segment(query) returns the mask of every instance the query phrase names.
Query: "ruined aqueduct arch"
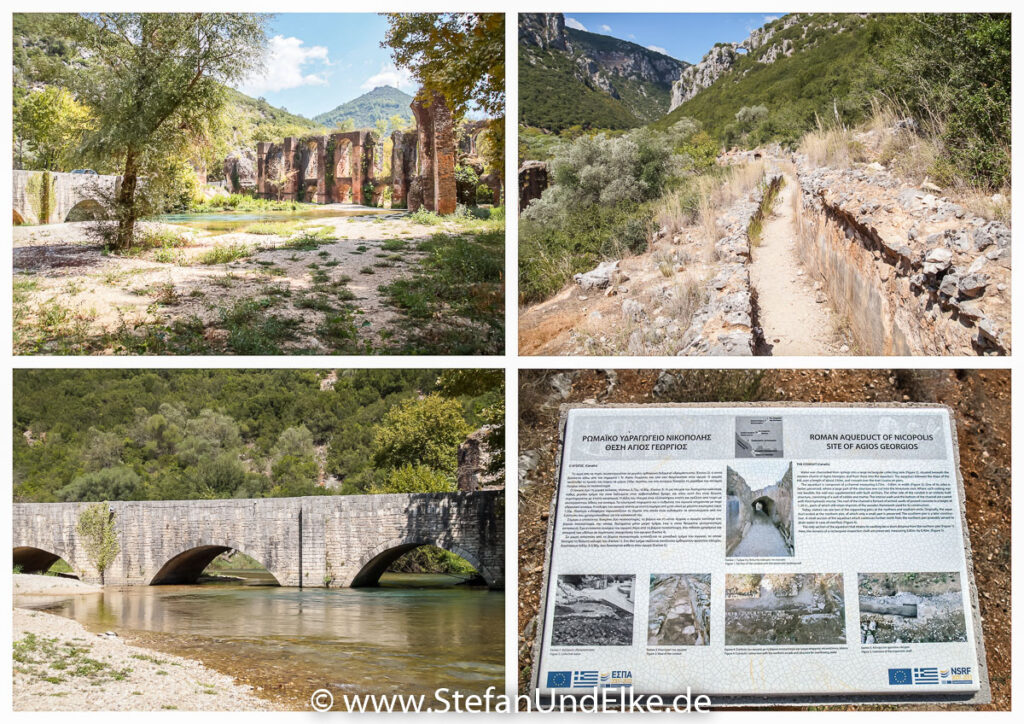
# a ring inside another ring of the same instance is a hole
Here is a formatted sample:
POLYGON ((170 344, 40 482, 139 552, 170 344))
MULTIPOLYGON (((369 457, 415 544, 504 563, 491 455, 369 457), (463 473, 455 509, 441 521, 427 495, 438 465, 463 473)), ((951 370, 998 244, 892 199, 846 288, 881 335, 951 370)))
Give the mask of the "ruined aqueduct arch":
MULTIPOLYGON (((442 214, 454 213, 456 206, 456 184, 455 180, 456 148, 454 120, 444 97, 435 92, 427 101, 415 100, 411 105, 418 127, 413 131, 396 131, 392 133, 391 177, 379 178, 383 164, 381 139, 372 131, 339 132, 302 138, 286 137, 280 143, 262 142, 257 144, 255 194, 262 198, 325 204, 330 203, 379 204, 385 189, 390 185, 393 207, 414 210, 422 208, 442 214)), ((235 168, 238 160, 225 160, 226 175, 231 191, 242 191, 235 168)))

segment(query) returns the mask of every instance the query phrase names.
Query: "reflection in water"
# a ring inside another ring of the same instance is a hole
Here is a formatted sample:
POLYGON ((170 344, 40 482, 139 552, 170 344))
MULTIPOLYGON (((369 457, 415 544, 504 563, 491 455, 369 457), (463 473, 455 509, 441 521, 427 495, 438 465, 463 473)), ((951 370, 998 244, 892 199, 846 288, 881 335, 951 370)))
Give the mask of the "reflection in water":
POLYGON ((36 607, 77 620, 92 631, 116 630, 160 649, 202 660, 210 666, 298 701, 306 701, 314 689, 326 686, 338 692, 432 693, 439 686, 470 693, 482 693, 491 685, 503 690, 504 642, 504 593, 451 585, 457 580, 446 576, 386 574, 379 588, 345 589, 296 589, 234 583, 179 586, 143 586, 106 589, 101 593, 45 602, 33 597, 16 597, 15 605, 36 607))

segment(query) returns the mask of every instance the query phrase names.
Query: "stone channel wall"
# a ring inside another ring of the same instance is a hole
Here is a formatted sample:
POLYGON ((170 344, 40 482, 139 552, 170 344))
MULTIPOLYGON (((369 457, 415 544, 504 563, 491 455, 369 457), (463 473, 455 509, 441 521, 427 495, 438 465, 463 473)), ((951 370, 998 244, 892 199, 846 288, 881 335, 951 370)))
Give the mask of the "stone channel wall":
MULTIPOLYGON (((390 562, 419 545, 430 544, 455 553, 472 563, 491 588, 504 587, 504 491, 394 495, 326 496, 233 500, 112 502, 120 551, 101 579, 106 585, 148 585, 156 579, 181 580, 170 575, 175 565, 189 557, 210 559, 223 549, 236 549, 257 560, 284 586, 346 587, 354 584, 372 585, 390 562)), ((13 509, 14 563, 27 571, 62 558, 87 582, 100 582, 100 576, 84 550, 76 529, 80 511, 90 503, 14 504, 13 509)))
POLYGON ((1009 354, 1010 230, 1004 224, 975 216, 959 205, 921 189, 908 188, 882 168, 833 169, 813 167, 797 159, 802 208, 798 214, 797 250, 809 271, 821 280, 833 307, 850 328, 859 353, 875 355, 942 355, 1009 354))
MULTIPOLYGON (((738 200, 722 214, 720 220, 724 225, 724 234, 715 244, 716 267, 720 271, 706 284, 707 298, 695 315, 684 335, 680 355, 723 355, 746 356, 755 354, 758 348, 757 301, 750 277, 751 248, 748 232, 750 221, 761 213, 761 196, 738 200)), ((767 193, 777 192, 782 177, 777 171, 769 170, 760 186, 767 193)))

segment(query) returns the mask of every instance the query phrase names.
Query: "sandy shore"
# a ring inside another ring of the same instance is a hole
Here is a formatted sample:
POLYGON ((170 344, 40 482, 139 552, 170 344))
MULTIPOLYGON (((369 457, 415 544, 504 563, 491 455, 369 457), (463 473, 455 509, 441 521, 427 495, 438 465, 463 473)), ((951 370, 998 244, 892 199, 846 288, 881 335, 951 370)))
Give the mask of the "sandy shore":
POLYGON ((76 621, 44 612, 15 608, 13 612, 13 710, 18 711, 129 711, 152 710, 227 711, 277 710, 281 707, 254 695, 251 687, 237 684, 232 678, 211 670, 196 661, 128 645, 119 638, 93 634, 76 621))
POLYGON ((24 574, 13 574, 12 594, 17 595, 64 595, 96 593, 103 591, 102 586, 85 583, 76 579, 66 578, 55 576, 24 574))

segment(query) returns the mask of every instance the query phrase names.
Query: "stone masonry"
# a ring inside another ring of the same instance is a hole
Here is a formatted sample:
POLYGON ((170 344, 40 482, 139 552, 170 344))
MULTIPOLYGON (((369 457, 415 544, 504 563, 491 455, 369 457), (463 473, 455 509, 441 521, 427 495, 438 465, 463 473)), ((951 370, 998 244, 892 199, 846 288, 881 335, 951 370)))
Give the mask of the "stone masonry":
MULTIPOLYGON (((115 516, 120 551, 101 581, 108 585, 142 585, 192 582, 217 555, 233 548, 260 562, 283 586, 340 587, 373 585, 394 561, 410 550, 426 543, 453 552, 470 562, 492 589, 504 587, 504 491, 482 491, 471 493, 400 494, 177 501, 117 501, 108 503, 115 516)), ((13 505, 14 564, 29 572, 47 569, 60 556, 86 581, 100 583, 100 576, 83 549, 76 530, 79 512, 90 503, 26 503, 13 505)))
MULTIPOLYGON (((415 211, 422 207, 440 214, 452 214, 456 209, 456 155, 455 122, 448 104, 440 94, 434 93, 429 102, 417 99, 411 105, 417 124, 416 131, 395 131, 392 135, 391 178, 383 177, 382 143, 374 131, 341 132, 305 137, 286 137, 280 143, 262 142, 257 144, 255 194, 260 198, 321 204, 344 203, 380 205, 386 188, 391 185, 392 207, 415 211)), ((238 190, 234 181, 245 155, 236 152, 225 161, 225 172, 232 190, 238 190)))
POLYGON ((105 217, 106 201, 115 197, 120 185, 121 176, 53 172, 47 173, 40 171, 14 170, 12 186, 14 223, 46 224, 105 217))
POLYGON ((440 214, 452 214, 456 207, 456 186, 455 179, 456 149, 454 119, 443 96, 434 91, 429 102, 417 99, 410 105, 417 123, 419 158, 419 194, 409 200, 409 210, 417 211, 421 195, 423 208, 440 214))

